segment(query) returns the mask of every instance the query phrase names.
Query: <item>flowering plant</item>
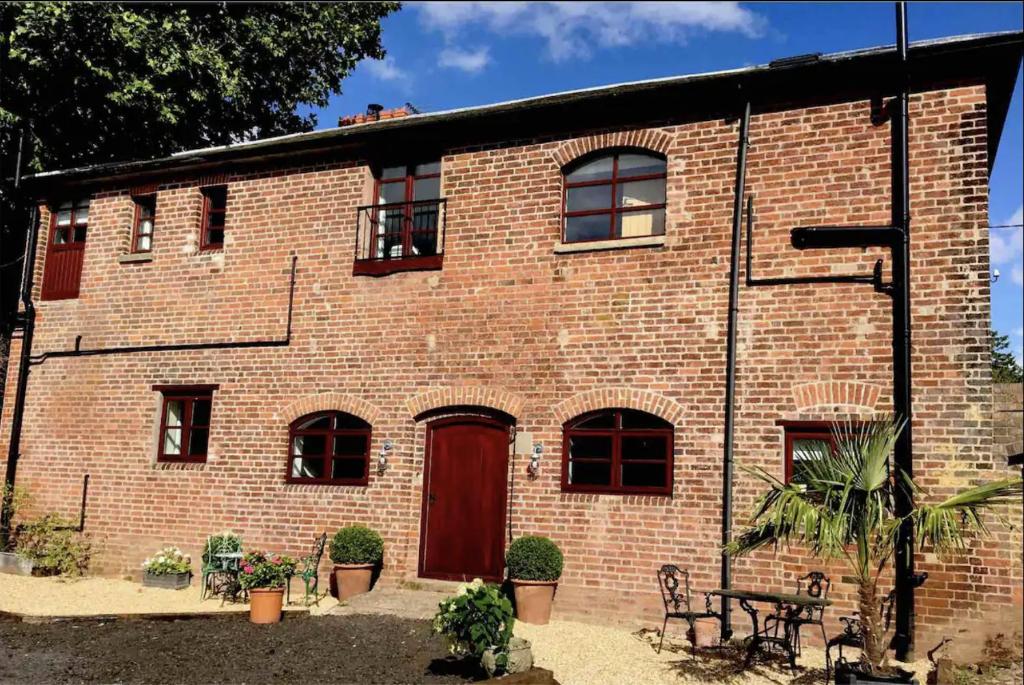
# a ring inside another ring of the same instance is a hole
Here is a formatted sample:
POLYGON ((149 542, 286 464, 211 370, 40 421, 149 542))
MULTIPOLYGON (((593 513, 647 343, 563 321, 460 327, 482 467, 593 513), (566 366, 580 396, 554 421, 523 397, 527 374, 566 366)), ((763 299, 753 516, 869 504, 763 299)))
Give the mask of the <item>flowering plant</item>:
POLYGON ((457 594, 442 601, 433 621, 433 632, 443 635, 448 644, 450 654, 461 656, 472 656, 478 659, 488 650, 493 650, 498 669, 504 672, 508 661, 508 644, 512 635, 514 622, 512 604, 497 585, 485 584, 481 579, 475 579, 472 583, 459 585, 457 594))
POLYGON ((294 573, 297 561, 291 557, 260 551, 252 551, 245 554, 242 560, 239 576, 239 583, 243 589, 274 589, 284 587, 288 578, 294 573))
POLYGON ((167 575, 185 573, 191 571, 191 558, 176 547, 169 546, 162 549, 152 557, 145 559, 142 564, 143 571, 152 575, 167 575))

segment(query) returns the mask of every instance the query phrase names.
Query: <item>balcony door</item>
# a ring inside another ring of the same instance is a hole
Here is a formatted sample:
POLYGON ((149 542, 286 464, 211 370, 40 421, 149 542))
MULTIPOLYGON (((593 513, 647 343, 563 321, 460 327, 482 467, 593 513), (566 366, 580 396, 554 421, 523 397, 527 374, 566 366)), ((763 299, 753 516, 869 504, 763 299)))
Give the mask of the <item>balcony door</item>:
POLYGON ((89 211, 89 200, 77 200, 62 202, 52 210, 50 232, 45 261, 44 274, 41 295, 44 300, 70 299, 78 297, 88 225, 89 211))
POLYGON ((440 162, 384 167, 376 184, 378 208, 376 239, 376 259, 395 259, 436 256, 439 252, 438 229, 441 165, 440 162))

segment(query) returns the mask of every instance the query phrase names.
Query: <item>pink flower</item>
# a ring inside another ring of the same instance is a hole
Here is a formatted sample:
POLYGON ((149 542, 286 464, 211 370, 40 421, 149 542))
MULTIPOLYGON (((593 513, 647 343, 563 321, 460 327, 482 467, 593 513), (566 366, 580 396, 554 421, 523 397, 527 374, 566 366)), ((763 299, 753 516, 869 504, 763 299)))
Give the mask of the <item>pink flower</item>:
POLYGON ((248 574, 254 573, 253 572, 254 568, 250 565, 247 565, 243 567, 244 572, 248 574))

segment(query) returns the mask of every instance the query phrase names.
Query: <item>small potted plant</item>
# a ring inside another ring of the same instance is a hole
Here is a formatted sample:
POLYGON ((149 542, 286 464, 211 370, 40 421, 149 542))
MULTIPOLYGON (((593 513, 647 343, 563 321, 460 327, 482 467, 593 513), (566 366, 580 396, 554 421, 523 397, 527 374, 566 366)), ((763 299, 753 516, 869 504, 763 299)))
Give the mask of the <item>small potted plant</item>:
POLYGON ((332 539, 330 547, 330 557, 333 563, 339 601, 343 601, 353 596, 367 592, 370 588, 373 572, 383 557, 383 540, 377 532, 364 526, 354 525, 340 529, 332 539))
POLYGON ((191 558, 176 547, 165 547, 152 557, 145 559, 142 564, 143 572, 143 586, 176 590, 189 587, 191 579, 191 558))
POLYGON ((526 623, 544 625, 549 622, 552 605, 558 579, 561 575, 564 561, 563 554, 555 543, 546 537, 532 536, 524 536, 513 541, 506 554, 506 563, 510 580, 513 583, 517 618, 526 623))
POLYGON ((296 562, 292 557, 252 550, 244 555, 239 574, 239 584, 243 590, 248 592, 250 600, 250 619, 252 623, 264 624, 277 623, 281 618, 284 592, 288 577, 294 573, 296 562))
POLYGON ((477 659, 490 677, 527 671, 533 666, 533 660, 530 642, 512 636, 515 621, 511 603, 498 586, 486 584, 476 578, 472 583, 460 585, 456 594, 442 601, 433 621, 433 631, 443 636, 448 644, 449 652, 453 655, 477 659))

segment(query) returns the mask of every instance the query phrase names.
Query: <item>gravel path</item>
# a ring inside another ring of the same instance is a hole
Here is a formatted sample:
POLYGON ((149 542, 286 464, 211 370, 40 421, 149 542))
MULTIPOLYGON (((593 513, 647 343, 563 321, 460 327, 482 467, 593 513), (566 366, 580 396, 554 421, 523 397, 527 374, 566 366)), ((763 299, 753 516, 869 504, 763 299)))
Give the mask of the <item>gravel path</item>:
MULTIPOLYGON (((0 574, 0 611, 39 616, 77 616, 156 613, 248 612, 248 604, 225 602, 222 607, 219 597, 200 602, 198 582, 195 578, 191 587, 181 590, 172 590, 144 587, 138 583, 117 579, 94 577, 71 579, 48 577, 31 577, 0 574)), ((328 596, 322 600, 319 610, 314 607, 311 613, 320 613, 336 606, 336 601, 328 596)), ((293 601, 301 600, 302 590, 292 596, 293 601)))

